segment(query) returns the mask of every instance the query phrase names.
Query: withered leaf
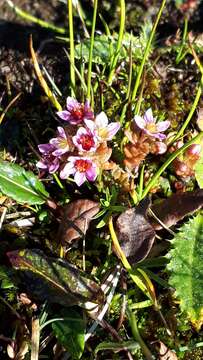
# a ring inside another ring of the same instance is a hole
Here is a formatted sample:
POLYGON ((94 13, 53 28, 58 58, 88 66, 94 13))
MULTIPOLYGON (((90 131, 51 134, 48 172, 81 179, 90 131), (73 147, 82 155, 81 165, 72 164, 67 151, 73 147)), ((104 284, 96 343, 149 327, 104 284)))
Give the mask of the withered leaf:
POLYGON ((163 342, 159 341, 160 348, 159 351, 159 360, 178 360, 178 359, 175 352, 167 348, 167 347, 163 342))
POLYGON ((70 203, 65 206, 64 207, 60 227, 59 225, 58 237, 59 241, 64 245, 70 243, 74 240, 84 236, 89 226, 89 224, 92 219, 98 212, 100 208, 99 203, 86 199, 80 199, 82 200, 77 200, 70 203))
POLYGON ((13 267, 19 271, 19 275, 23 283, 28 294, 37 299, 60 304, 64 306, 69 306, 78 305, 83 306, 87 302, 93 302, 97 304, 103 303, 104 295, 99 285, 96 284, 93 280, 88 278, 87 275, 65 260, 52 258, 53 257, 47 257, 42 251, 34 249, 34 250, 25 249, 18 251, 12 251, 7 254, 13 267))
MULTIPOLYGON (((158 219, 168 227, 175 225, 175 224, 186 216, 200 209, 203 205, 203 189, 199 189, 199 190, 177 194, 173 194, 173 195, 157 204, 151 205, 151 209, 158 219)), ((150 222, 153 226, 156 231, 162 229, 162 225, 155 220, 154 218, 150 218, 150 222)))
POLYGON ((122 249, 129 262, 133 264, 142 260, 147 256, 151 249, 154 242, 155 236, 155 231, 149 222, 146 214, 149 204, 149 199, 145 199, 139 206, 127 210, 119 216, 116 222, 116 229, 119 242, 122 249))

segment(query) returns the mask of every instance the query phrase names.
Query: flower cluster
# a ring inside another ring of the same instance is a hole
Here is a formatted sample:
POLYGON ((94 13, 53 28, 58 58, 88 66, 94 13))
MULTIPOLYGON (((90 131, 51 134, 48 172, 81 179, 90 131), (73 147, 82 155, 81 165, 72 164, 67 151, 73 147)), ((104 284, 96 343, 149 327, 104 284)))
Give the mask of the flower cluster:
POLYGON ((111 155, 112 150, 107 145, 107 141, 110 141, 120 128, 120 124, 117 122, 108 123, 108 119, 105 113, 103 112, 95 116, 87 100, 85 104, 79 103, 75 98, 67 97, 66 110, 60 111, 57 114, 60 118, 65 121, 67 125, 65 128, 60 126, 57 129, 57 136, 53 138, 46 144, 40 144, 38 147, 42 155, 41 159, 37 164, 38 168, 46 170, 50 173, 54 173, 59 170, 60 179, 66 179, 72 174, 77 185, 80 186, 87 180, 94 181, 98 174, 99 169, 108 168, 108 161, 111 155))
POLYGON ((137 170, 140 164, 146 157, 149 153, 156 154, 162 154, 166 152, 167 146, 164 142, 166 135, 162 133, 168 129, 170 125, 170 121, 165 121, 157 122, 155 117, 153 117, 152 110, 148 109, 145 113, 143 117, 136 115, 130 131, 127 130, 125 133, 129 141, 129 142, 124 148, 125 159, 124 162, 125 166, 131 170, 137 170))

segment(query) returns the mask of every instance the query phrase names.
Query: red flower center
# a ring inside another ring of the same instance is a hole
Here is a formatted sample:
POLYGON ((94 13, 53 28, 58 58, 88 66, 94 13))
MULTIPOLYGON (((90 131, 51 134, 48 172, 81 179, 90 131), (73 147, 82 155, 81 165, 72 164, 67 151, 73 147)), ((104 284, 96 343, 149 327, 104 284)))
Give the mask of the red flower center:
POLYGON ((79 159, 81 160, 76 160, 74 165, 75 165, 76 170, 80 172, 85 172, 91 167, 91 163, 86 160, 79 159))
POLYGON ((84 134, 80 136, 79 143, 80 144, 82 145, 83 150, 88 151, 95 145, 94 140, 92 135, 84 134))
POLYGON ((71 111, 72 116, 78 119, 82 120, 84 116, 84 107, 81 105, 75 108, 71 111))

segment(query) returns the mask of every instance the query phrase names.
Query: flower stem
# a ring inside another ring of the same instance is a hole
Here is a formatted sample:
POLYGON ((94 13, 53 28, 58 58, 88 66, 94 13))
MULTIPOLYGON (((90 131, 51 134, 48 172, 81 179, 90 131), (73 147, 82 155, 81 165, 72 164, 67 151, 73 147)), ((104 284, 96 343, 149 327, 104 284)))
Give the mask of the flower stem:
POLYGON ((158 24, 163 10, 166 2, 166 0, 162 0, 162 2, 158 13, 154 24, 149 38, 146 46, 141 64, 139 68, 138 74, 136 80, 132 95, 132 101, 134 101, 136 97, 139 85, 140 85, 140 80, 143 72, 144 66, 146 62, 150 52, 151 46, 155 33, 156 29, 158 24))
POLYGON ((116 66, 120 51, 122 44, 123 37, 125 25, 125 0, 120 0, 120 7, 121 11, 120 20, 120 26, 119 31, 117 44, 114 56, 112 60, 110 68, 110 72, 108 80, 108 84, 111 84, 115 71, 116 66))
POLYGON ((71 90, 71 96, 74 96, 75 94, 75 64, 74 45, 74 39, 73 20, 73 15, 72 0, 68 0, 68 11, 69 27, 69 31, 70 49, 70 72, 71 90))
POLYGON ((144 342, 139 333, 138 327, 137 325, 137 321, 135 315, 135 313, 131 311, 131 310, 128 306, 127 312, 128 318, 131 328, 134 339, 138 342, 141 348, 143 353, 147 360, 153 360, 154 358, 147 346, 144 342))
POLYGON ((91 100, 91 84, 92 66, 93 51, 94 43, 94 38, 96 22, 97 12, 98 4, 98 0, 94 0, 94 10, 93 15, 92 28, 91 32, 90 47, 89 55, 88 70, 87 90, 87 99, 90 100, 91 100))

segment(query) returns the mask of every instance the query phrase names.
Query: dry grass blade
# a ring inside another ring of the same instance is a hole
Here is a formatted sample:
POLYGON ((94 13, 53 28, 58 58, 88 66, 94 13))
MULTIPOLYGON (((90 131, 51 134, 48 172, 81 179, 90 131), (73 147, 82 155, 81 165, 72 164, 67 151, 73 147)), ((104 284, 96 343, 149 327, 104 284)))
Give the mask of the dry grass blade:
POLYGON ((22 94, 23 93, 20 93, 16 95, 10 102, 2 113, 0 117, 0 124, 1 124, 7 112, 10 108, 19 98, 22 94))
POLYGON ((59 103, 54 95, 47 84, 47 83, 44 78, 41 71, 33 46, 32 36, 30 36, 30 41, 29 46, 30 44, 30 50, 33 63, 35 71, 42 88, 49 99, 58 111, 61 111, 62 109, 61 105, 59 103))
POLYGON ((31 348, 31 360, 38 360, 39 356, 39 349, 40 335, 40 331, 39 318, 32 317, 32 331, 31 348))

